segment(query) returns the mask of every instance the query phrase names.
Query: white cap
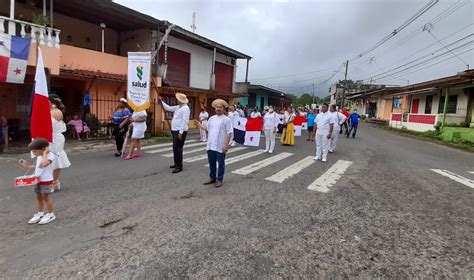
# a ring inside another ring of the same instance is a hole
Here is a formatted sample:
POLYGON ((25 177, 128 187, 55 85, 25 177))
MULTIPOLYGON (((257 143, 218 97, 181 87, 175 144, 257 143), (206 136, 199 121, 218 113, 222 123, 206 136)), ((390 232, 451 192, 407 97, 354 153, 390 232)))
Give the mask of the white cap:
POLYGON ((119 101, 123 103, 128 104, 127 99, 123 98, 119 98, 121 99, 119 101))

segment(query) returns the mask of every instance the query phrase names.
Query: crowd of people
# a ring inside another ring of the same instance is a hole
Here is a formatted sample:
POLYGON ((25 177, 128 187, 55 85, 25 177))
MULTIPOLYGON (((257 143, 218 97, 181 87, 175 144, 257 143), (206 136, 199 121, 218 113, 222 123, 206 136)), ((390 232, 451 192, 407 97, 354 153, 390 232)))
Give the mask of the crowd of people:
MULTIPOLYGON (((295 145, 295 126, 294 122, 297 117, 304 117, 307 125, 308 136, 306 141, 316 141, 316 154, 314 159, 326 162, 328 154, 335 151, 339 134, 343 134, 343 127, 347 137, 355 137, 360 116, 355 109, 351 114, 346 110, 338 110, 335 105, 329 106, 325 103, 318 108, 281 108, 278 114, 273 106, 265 106, 261 113, 256 106, 249 112, 247 105, 244 109, 240 104, 232 105, 221 99, 217 99, 212 102, 213 111, 210 115, 202 103, 199 119, 194 122, 195 126, 200 129, 200 140, 206 143, 206 147, 209 165, 209 179, 203 185, 213 184, 217 189, 223 185, 225 170, 225 157, 231 146, 237 145, 233 138, 233 122, 236 117, 263 118, 262 129, 265 139, 265 152, 270 154, 274 152, 277 133, 281 133, 280 144, 288 146, 295 145)), ((37 213, 29 220, 30 224, 46 224, 56 219, 53 209, 53 201, 50 194, 55 191, 60 189, 60 178, 61 170, 71 165, 64 148, 66 125, 63 119, 64 106, 58 96, 50 96, 51 121, 53 130, 53 143, 41 138, 34 139, 29 146, 32 156, 36 158, 36 164, 30 164, 23 159, 20 163, 21 167, 28 169, 35 168, 34 175, 38 178, 39 182, 35 188, 37 196, 37 213)), ((129 109, 126 98, 121 98, 116 108, 111 115, 114 126, 113 133, 116 145, 115 157, 123 156, 127 141, 131 130, 129 154, 123 159, 128 160, 142 156, 140 139, 143 139, 147 127, 146 123, 147 115, 145 110, 133 112, 129 109)), ((190 109, 188 105, 189 101, 185 94, 175 93, 177 105, 169 106, 160 96, 159 100, 164 110, 173 113, 170 127, 173 140, 173 163, 170 167, 173 173, 183 172, 183 150, 189 129, 190 109)), ((73 126, 75 133, 90 132, 90 128, 84 129, 85 124, 77 115, 67 124, 73 126)))

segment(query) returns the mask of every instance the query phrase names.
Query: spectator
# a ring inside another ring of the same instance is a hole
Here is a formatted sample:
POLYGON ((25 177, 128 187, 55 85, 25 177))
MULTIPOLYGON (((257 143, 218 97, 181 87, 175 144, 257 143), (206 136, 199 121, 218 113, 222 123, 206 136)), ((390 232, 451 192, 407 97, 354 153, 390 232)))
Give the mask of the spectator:
POLYGON ((90 136, 90 129, 87 125, 87 124, 78 118, 80 117, 76 114, 72 117, 74 118, 67 123, 67 124, 73 128, 73 138, 78 140, 82 140, 80 135, 81 133, 85 133, 86 137, 85 139, 88 140, 90 136))

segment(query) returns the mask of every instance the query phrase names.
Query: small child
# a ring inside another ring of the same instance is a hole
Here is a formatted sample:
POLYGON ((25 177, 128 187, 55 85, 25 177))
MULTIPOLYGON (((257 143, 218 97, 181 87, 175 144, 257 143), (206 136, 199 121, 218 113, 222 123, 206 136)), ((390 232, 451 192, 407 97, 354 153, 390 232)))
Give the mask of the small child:
POLYGON ((34 190, 37 195, 37 206, 38 212, 29 220, 28 224, 34 224, 39 222, 39 224, 46 224, 56 219, 56 217, 53 211, 53 203, 51 195, 53 186, 53 168, 52 163, 55 159, 55 155, 48 150, 49 142, 45 139, 37 138, 30 143, 28 147, 33 153, 37 157, 36 161, 36 165, 29 164, 24 160, 20 160, 20 166, 26 169, 31 168, 35 168, 34 175, 38 178, 39 182, 34 190), (45 201, 47 206, 47 214, 43 212, 44 205, 45 201))

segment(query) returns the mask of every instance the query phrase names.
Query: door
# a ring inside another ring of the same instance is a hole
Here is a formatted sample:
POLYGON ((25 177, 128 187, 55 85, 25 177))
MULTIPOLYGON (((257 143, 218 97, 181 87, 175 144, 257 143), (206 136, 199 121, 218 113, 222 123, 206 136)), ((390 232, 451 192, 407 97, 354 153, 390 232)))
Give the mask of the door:
MULTIPOLYGON (((186 88, 190 86, 190 53, 168 47, 168 60, 167 79, 163 82, 173 87, 182 87, 186 88)), ((162 47, 159 54, 160 65, 164 62, 164 51, 162 47)))
POLYGON ((218 91, 226 93, 232 93, 233 73, 233 66, 222 63, 216 62, 215 65, 215 89, 218 91))
POLYGON ((412 101, 412 105, 411 112, 413 114, 418 114, 419 106, 419 101, 421 100, 417 99, 413 99, 412 101))
POLYGON ((259 110, 261 111, 265 105, 265 97, 261 97, 259 110))

